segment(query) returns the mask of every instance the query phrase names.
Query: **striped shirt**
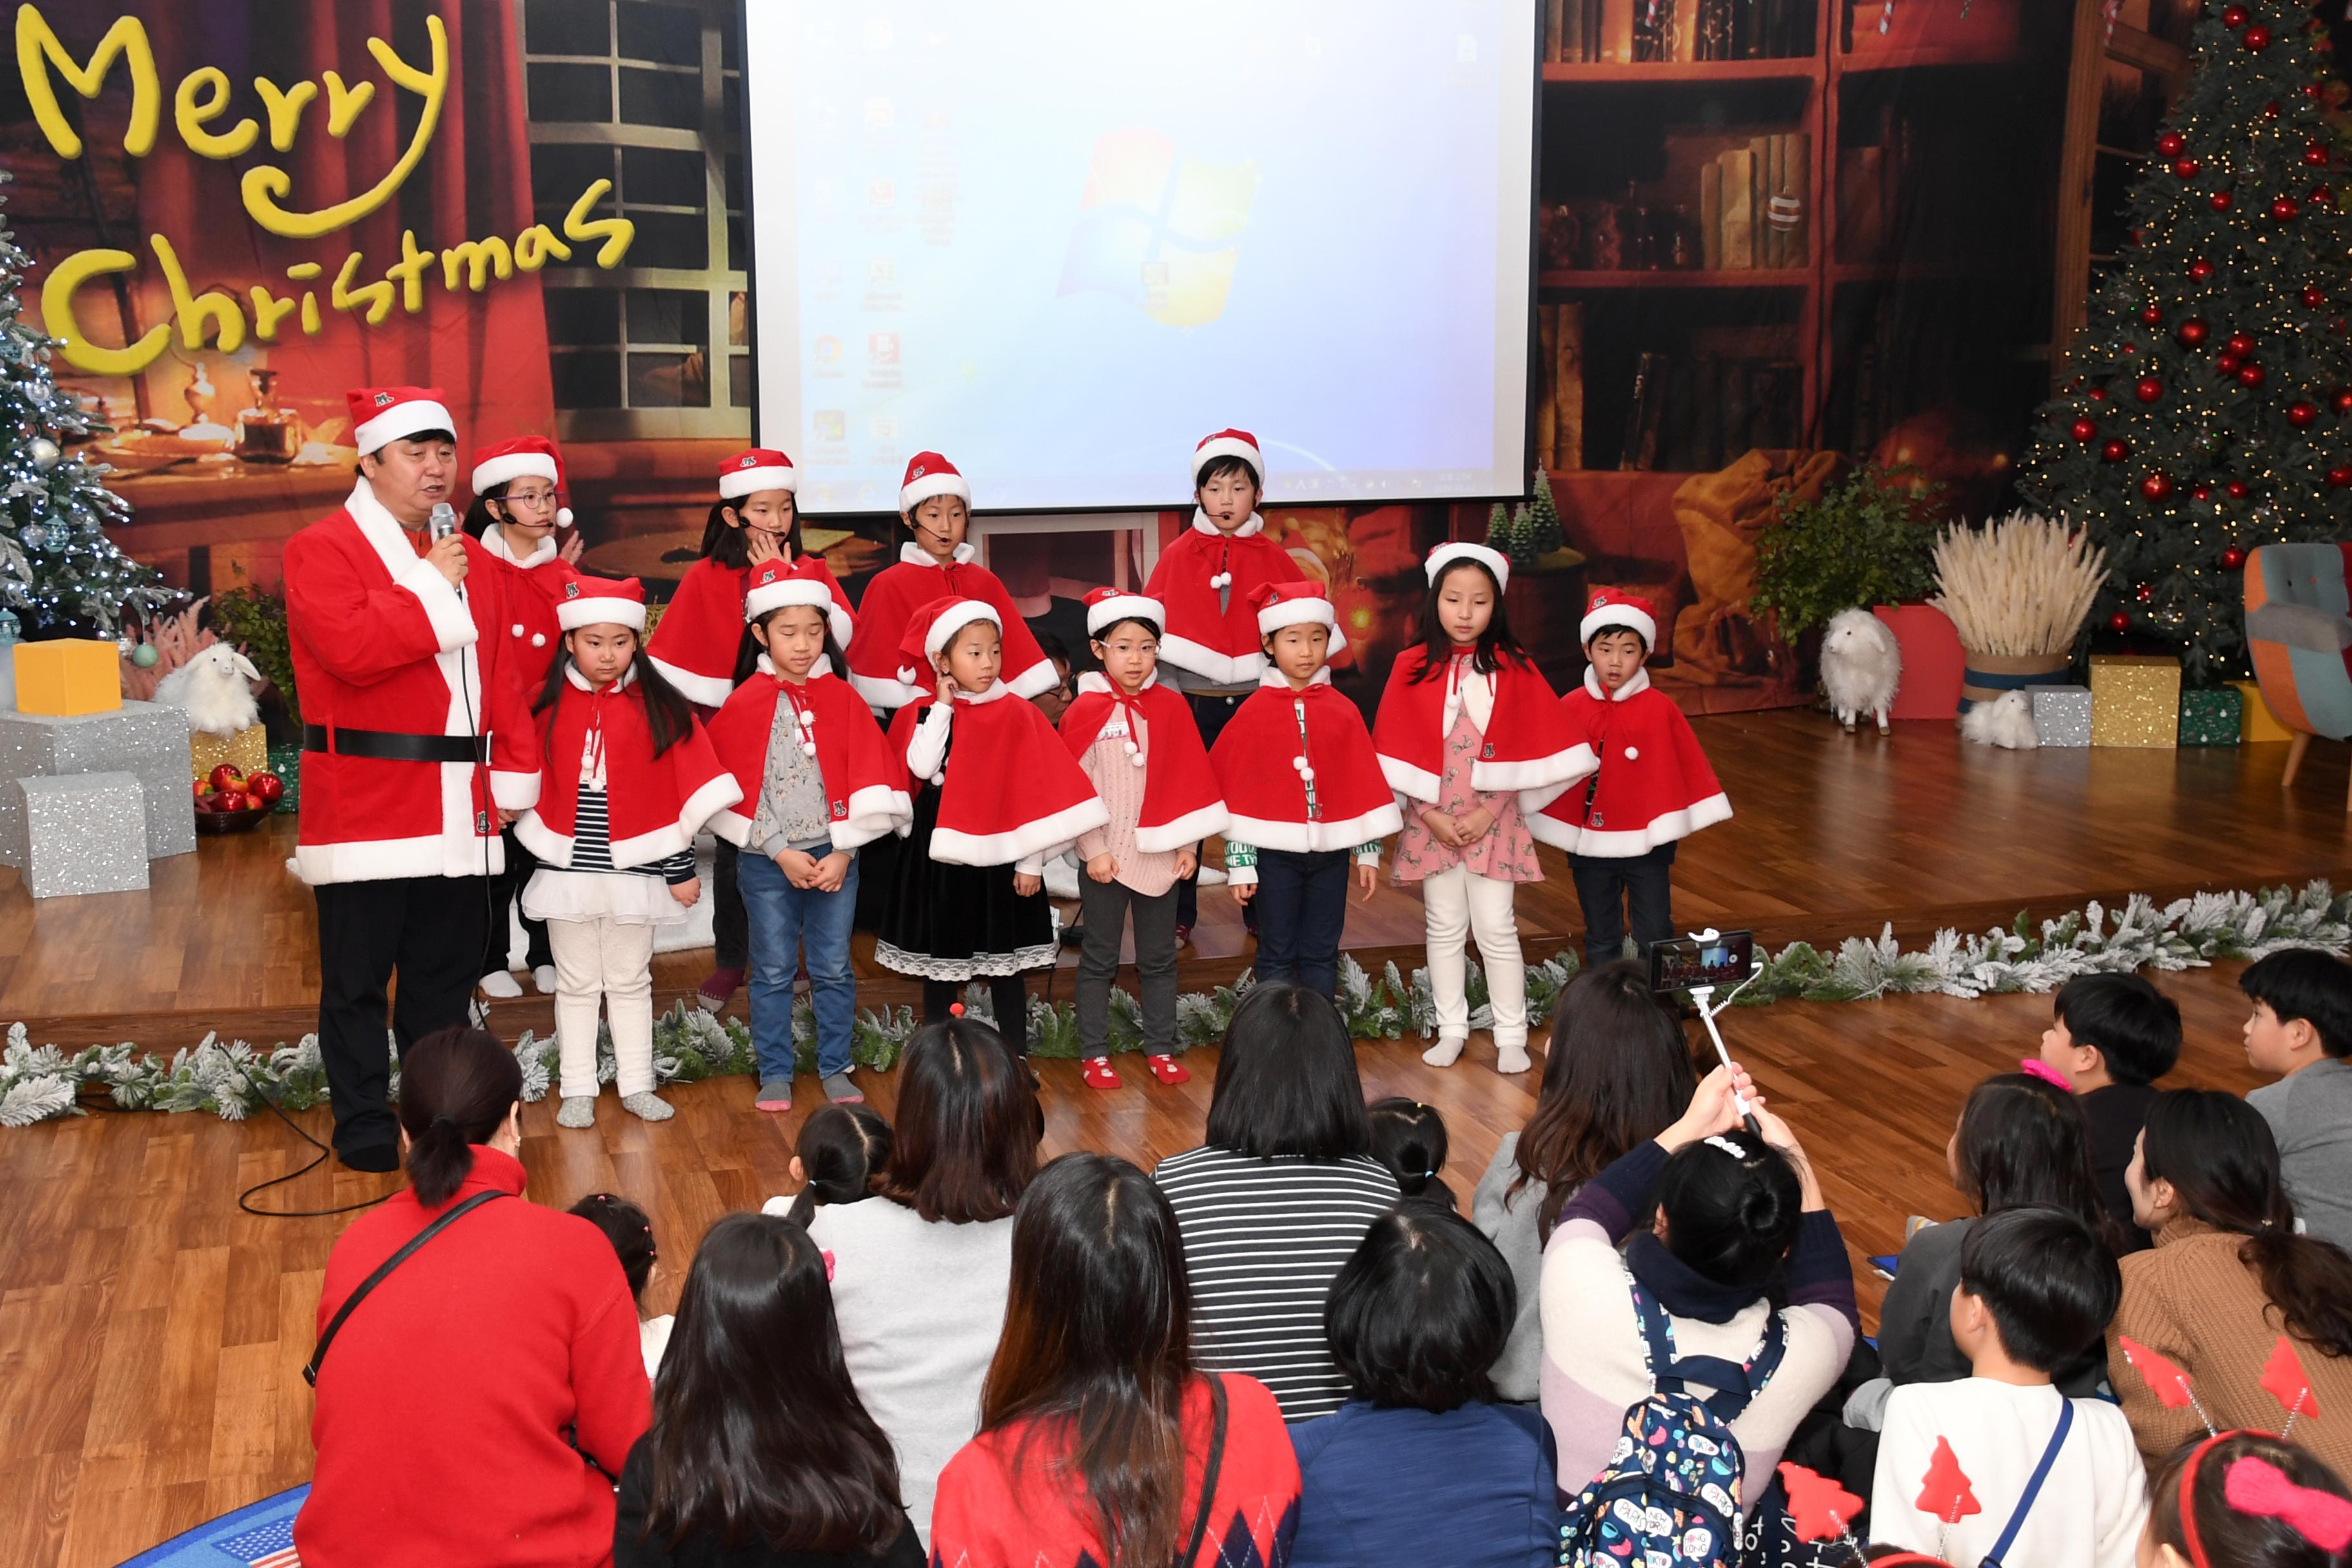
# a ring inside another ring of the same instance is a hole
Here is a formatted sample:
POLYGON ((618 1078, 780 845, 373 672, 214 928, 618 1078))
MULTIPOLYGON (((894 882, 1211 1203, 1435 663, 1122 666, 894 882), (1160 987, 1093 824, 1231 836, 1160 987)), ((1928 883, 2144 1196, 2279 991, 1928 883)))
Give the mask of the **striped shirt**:
POLYGON ((1259 1159, 1207 1145, 1162 1160, 1154 1175, 1178 1217, 1194 1303, 1196 1347, 1203 1367, 1254 1375, 1272 1389, 1287 1422, 1330 1414, 1347 1398, 1348 1386, 1330 1353, 1322 1326, 1328 1287, 1374 1222, 1398 1204, 1401 1193, 1393 1174, 1368 1155, 1321 1163, 1289 1157, 1259 1159))
MULTIPOLYGON (((573 837, 569 869, 579 872, 616 872, 610 851, 607 791, 582 785, 578 792, 573 837)), ((625 874, 659 875, 670 886, 685 882, 696 877, 695 858, 690 847, 672 856, 625 869, 625 874)))

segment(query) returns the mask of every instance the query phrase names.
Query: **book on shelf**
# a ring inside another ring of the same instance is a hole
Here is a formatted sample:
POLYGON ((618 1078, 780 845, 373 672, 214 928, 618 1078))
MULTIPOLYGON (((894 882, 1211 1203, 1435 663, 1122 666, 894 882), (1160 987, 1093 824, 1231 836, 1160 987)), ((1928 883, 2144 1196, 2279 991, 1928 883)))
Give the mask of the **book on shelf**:
POLYGON ((1674 472, 1715 472, 1753 449, 1786 449, 1801 444, 1803 369, 1794 359, 1726 356, 1702 352, 1683 357, 1642 353, 1626 437, 1624 467, 1674 472))
POLYGON ((1672 367, 1671 356, 1650 351, 1642 351, 1637 359, 1619 465, 1623 470, 1650 470, 1658 468, 1659 437, 1667 403, 1667 382, 1672 367))
POLYGON ((1719 230, 1721 264, 1724 269, 1746 269, 1757 266, 1753 230, 1753 194, 1756 182, 1753 148, 1736 148, 1721 153, 1717 160, 1721 171, 1719 230))
POLYGON ((1814 53, 1814 0, 1545 0, 1545 61, 1576 63, 1680 62, 1805 57, 1814 53))
POLYGON ((1546 468, 1553 467, 1553 453, 1556 442, 1556 387, 1553 369, 1557 350, 1557 316, 1552 307, 1538 304, 1536 314, 1539 353, 1538 394, 1534 410, 1534 437, 1538 465, 1546 468))
POLYGON ((1811 144, 1810 133, 1799 132, 1756 136, 1747 146, 1729 148, 1701 166, 1698 211, 1703 264, 1709 270, 1801 268, 1810 260, 1811 144))

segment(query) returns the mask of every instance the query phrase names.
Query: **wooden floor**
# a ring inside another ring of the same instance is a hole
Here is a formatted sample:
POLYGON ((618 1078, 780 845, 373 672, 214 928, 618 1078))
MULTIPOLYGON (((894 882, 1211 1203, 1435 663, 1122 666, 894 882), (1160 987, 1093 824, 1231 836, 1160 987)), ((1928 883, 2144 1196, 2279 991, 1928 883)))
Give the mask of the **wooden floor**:
MULTIPOLYGON (((237 1190, 302 1165, 311 1151, 279 1121, 105 1112, 0 1135, 0 1453, 16 1500, 0 1512, 0 1564, 103 1568, 197 1522, 308 1478, 310 1395, 298 1373, 312 1343, 320 1273, 342 1219, 259 1219, 236 1212, 237 1190)), ((2201 752, 2000 753, 1958 746, 1947 726, 1903 726, 1892 739, 1842 736, 1810 714, 1707 718, 1697 727, 1742 815, 1694 841, 1676 871, 1683 921, 1753 924, 1770 941, 2005 921, 2021 903, 2052 913, 2090 894, 2166 893, 2324 875, 2344 881, 2352 860, 2341 752, 2320 749, 2290 795, 2278 789, 2284 746, 2201 752)), ((158 865, 152 892, 33 905, 12 882, 0 882, 0 1016, 51 1021, 36 1037, 184 1043, 140 1032, 232 1017, 302 1026, 316 973, 307 900, 281 871, 284 846, 256 836, 158 865)), ((1897 1248, 1906 1214, 1956 1215, 1942 1149, 1965 1088, 2031 1050, 2050 1010, 2046 996, 1782 1005, 1737 1012, 1726 1024, 1733 1047, 1811 1148, 1853 1253, 1869 1319, 1881 1290, 1862 1258, 1897 1248)), ((648 1127, 604 1099, 595 1131, 560 1132, 544 1102, 525 1114, 531 1197, 559 1206, 598 1189, 626 1193, 651 1211, 665 1257, 682 1267, 713 1218, 781 1192, 798 1118, 752 1111, 748 1079, 680 1088, 676 1121, 648 1127)), ((1162 1089, 1138 1071, 1118 1093, 1086 1090, 1070 1063, 1045 1063, 1048 1150, 1108 1149, 1145 1163, 1198 1142, 1213 1076, 1213 1052, 1201 1052, 1191 1085, 1162 1089)), ((1440 1106, 1454 1134, 1446 1178, 1465 1203, 1500 1135, 1524 1122, 1536 1078, 1499 1079, 1483 1037, 1452 1070, 1425 1068, 1416 1040, 1366 1046, 1360 1055, 1368 1094, 1403 1093, 1440 1106)), ((2183 1005, 2190 1044, 2175 1082, 2245 1089, 2234 965, 2161 978, 2183 1005)), ((1351 945, 1417 948, 1417 900, 1388 891, 1350 919, 1351 945)), ((388 1181, 324 1168, 270 1194, 289 1207, 312 1208, 376 1195, 388 1181)), ((1532 946, 1575 935, 1572 899, 1559 878, 1522 899, 1532 946)), ((1240 952, 1230 900, 1206 897, 1198 976, 1240 952)), ((698 955, 664 960, 666 984, 683 988, 700 976, 698 955)), ((682 1271, 656 1283, 649 1306, 671 1309, 682 1271)), ((896 1085, 870 1085, 887 1114, 896 1085)), ((324 1112, 297 1118, 323 1138, 324 1112)))

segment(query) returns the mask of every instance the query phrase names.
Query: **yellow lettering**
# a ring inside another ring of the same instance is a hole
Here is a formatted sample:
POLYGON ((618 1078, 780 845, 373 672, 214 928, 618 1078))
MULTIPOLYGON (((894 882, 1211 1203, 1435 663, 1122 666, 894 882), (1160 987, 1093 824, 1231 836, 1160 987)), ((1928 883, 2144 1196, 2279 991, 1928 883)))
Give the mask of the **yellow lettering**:
POLYGON ((558 259, 569 259, 572 248, 561 241, 544 224, 534 224, 518 236, 513 247, 514 264, 519 270, 527 273, 535 272, 542 268, 551 256, 558 259))
POLYGON ((386 279, 401 284, 403 307, 408 313, 415 314, 423 309, 423 279, 436 253, 429 249, 421 249, 417 247, 413 230, 404 229, 402 237, 402 259, 386 268, 386 279))
POLYGON ((380 324, 390 315, 395 292, 391 281, 380 280, 355 289, 351 287, 351 280, 362 263, 362 253, 355 250, 348 254, 331 289, 331 301, 337 310, 348 311, 358 306, 365 306, 365 319, 369 324, 380 324))
POLYGON ((612 181, 601 178, 592 183, 570 209, 563 222, 563 233, 567 238, 583 244, 601 237, 604 241, 596 255, 597 266, 608 269, 617 266, 634 239, 635 223, 624 218, 589 219, 586 215, 611 191, 612 181))
POLYGON ((321 74, 327 86, 329 103, 328 129, 331 137, 340 140, 345 137, 362 110, 372 101, 375 92, 374 83, 362 81, 354 88, 346 86, 339 73, 328 69, 321 74))
POLYGON ((232 298, 211 289, 199 296, 191 293, 188 280, 173 247, 163 236, 154 233, 149 239, 163 271, 174 306, 182 347, 193 350, 202 346, 205 321, 212 322, 220 353, 235 353, 243 343, 246 328, 245 318, 232 298))
POLYGON ((316 336, 321 330, 321 317, 315 290, 306 290, 302 296, 300 321, 304 335, 316 336))
POLYGON ((66 362, 79 370, 103 375, 134 375, 142 371, 164 353, 170 338, 170 329, 160 323, 126 348, 112 349, 91 343, 85 337, 74 314, 73 295, 81 283, 97 275, 134 270, 138 261, 131 252, 94 247, 70 255, 55 263, 44 283, 41 298, 44 331, 56 341, 66 362))
POLYGON ((235 158, 249 149, 259 132, 257 123, 250 118, 242 119, 226 133, 214 133, 204 129, 205 123, 219 115, 229 104, 231 83, 224 70, 207 66, 191 72, 180 82, 174 95, 174 123, 184 142, 199 156, 217 160, 235 158), (199 89, 209 89, 209 97, 201 103, 196 100, 199 89))
POLYGON ((52 28, 33 4, 19 5, 16 32, 17 62, 26 93, 37 122, 60 159, 79 157, 84 143, 64 118, 48 71, 50 66, 84 99, 96 99, 105 76, 118 58, 127 58, 132 87, 132 109, 123 142, 126 153, 142 157, 152 149, 160 119, 161 88, 150 41, 141 21, 134 16, 120 16, 100 40, 86 66, 77 66, 52 28))
POLYGON ((265 100, 270 122, 270 140, 273 149, 281 153, 290 151, 294 145, 301 114, 306 106, 317 97, 319 89, 316 84, 308 80, 298 81, 292 88, 281 90, 268 79, 256 75, 255 88, 265 100))
POLYGON ((442 252, 446 289, 456 290, 461 268, 467 274, 467 286, 471 292, 483 292, 491 273, 502 280, 513 276, 512 254, 505 239, 494 236, 479 240, 464 240, 442 252))
POLYGON ((254 330, 257 338, 265 342, 276 341, 278 321, 298 309, 298 302, 290 298, 272 296, 265 286, 254 285, 247 291, 253 306, 254 330))
POLYGON ((367 47, 393 82, 425 100, 415 134, 393 169, 371 189, 325 209, 300 213, 286 211, 278 202, 290 192, 292 182, 289 173, 274 165, 258 165, 247 171, 240 183, 247 213, 267 232, 289 238, 315 238, 352 223, 381 206, 414 170, 435 132, 446 95, 449 73, 447 35, 439 15, 427 13, 426 22, 431 49, 430 69, 421 71, 406 63, 383 40, 370 37, 367 47))

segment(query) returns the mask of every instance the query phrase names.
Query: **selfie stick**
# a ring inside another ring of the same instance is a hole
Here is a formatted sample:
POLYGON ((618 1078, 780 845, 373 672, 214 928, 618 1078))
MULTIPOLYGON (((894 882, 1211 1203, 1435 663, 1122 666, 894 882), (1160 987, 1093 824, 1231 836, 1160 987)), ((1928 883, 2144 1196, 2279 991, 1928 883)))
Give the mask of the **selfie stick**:
MULTIPOLYGON (((1738 994, 1761 973, 1763 966, 1760 961, 1755 961, 1748 976, 1725 995, 1721 1004, 1711 1003, 1716 988, 1713 984, 1688 987, 1688 991, 1699 1013, 1719 1060, 1728 1072, 1733 1066, 1716 1020, 1717 1015, 1729 1006, 1738 994)), ((1748 1131, 1760 1138, 1763 1132, 1745 1096, 1735 1093, 1735 1105, 1748 1131)), ((1703 944, 1719 940, 1721 932, 1710 926, 1703 931, 1690 933, 1693 940, 1703 944)))

